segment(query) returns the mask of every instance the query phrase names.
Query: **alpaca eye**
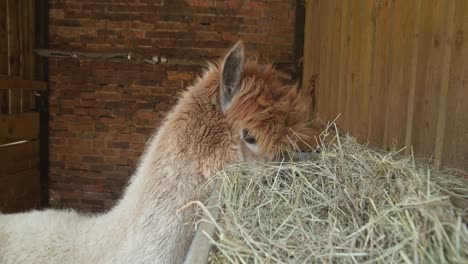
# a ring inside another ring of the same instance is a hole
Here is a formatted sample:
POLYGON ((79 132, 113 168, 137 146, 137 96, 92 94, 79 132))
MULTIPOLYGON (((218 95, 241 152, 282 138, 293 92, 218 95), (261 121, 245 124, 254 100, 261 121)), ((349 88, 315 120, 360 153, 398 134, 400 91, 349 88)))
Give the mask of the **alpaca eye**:
POLYGON ((256 142, 257 142, 255 138, 250 135, 248 130, 247 129, 243 129, 242 132, 242 138, 246 143, 251 144, 256 144, 256 142))

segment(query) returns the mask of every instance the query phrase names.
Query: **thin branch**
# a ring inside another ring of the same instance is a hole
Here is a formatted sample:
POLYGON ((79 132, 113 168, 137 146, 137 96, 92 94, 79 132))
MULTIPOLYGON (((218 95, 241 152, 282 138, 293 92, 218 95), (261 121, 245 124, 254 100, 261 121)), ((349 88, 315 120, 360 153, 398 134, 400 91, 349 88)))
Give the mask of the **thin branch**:
POLYGON ((199 60, 177 59, 178 58, 169 59, 165 56, 160 56, 156 55, 151 57, 146 57, 142 55, 129 52, 127 53, 110 53, 88 52, 68 51, 45 49, 35 49, 34 52, 40 56, 44 57, 57 58, 64 58, 87 59, 117 59, 128 60, 141 61, 152 64, 169 64, 176 65, 174 64, 185 65, 206 65, 206 60, 199 60))

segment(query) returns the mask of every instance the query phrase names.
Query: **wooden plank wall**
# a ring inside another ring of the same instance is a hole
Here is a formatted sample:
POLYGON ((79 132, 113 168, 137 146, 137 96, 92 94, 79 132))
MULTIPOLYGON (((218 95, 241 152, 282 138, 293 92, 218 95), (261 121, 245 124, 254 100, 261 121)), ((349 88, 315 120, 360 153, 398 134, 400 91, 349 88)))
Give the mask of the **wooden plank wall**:
POLYGON ((23 79, 30 80, 34 78, 34 74, 35 56, 33 52, 35 40, 35 0, 4 0, 0 2, 0 75, 14 76, 23 79))
POLYGON ((303 84, 307 83, 317 73, 318 77, 315 93, 316 106, 314 112, 325 122, 331 121, 341 114, 337 124, 343 130, 349 132, 363 142, 368 142, 373 146, 388 149, 405 147, 408 155, 412 149, 416 157, 429 160, 438 166, 455 167, 468 171, 468 0, 307 0, 306 7, 303 84))
POLYGON ((1 0, 0 5, 0 165, 0 212, 15 212, 29 209, 40 206, 40 166, 39 143, 39 116, 35 104, 35 91, 44 90, 48 87, 45 82, 32 81, 35 77, 36 58, 33 52, 36 40, 35 25, 35 0, 1 0))

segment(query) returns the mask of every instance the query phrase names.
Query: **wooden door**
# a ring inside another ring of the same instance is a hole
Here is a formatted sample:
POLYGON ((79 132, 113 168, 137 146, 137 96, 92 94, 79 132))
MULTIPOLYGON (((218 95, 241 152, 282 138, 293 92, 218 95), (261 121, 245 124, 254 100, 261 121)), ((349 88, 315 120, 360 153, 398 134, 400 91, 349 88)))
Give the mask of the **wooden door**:
POLYGON ((46 89, 46 83, 42 82, 23 80, 12 77, 0 75, 0 104, 1 108, 0 121, 0 211, 4 212, 16 212, 31 209, 40 206, 41 181, 40 180, 40 115, 37 110, 36 101, 38 95, 38 91, 46 89))
POLYGON ((1 213, 17 212, 39 207, 41 201, 40 130, 40 120, 42 115, 39 111, 38 98, 46 88, 46 83, 32 80, 44 78, 44 74, 37 74, 45 68, 39 62, 38 58, 33 53, 34 48, 42 46, 38 40, 44 40, 46 35, 42 27, 43 23, 37 19, 41 17, 37 11, 39 7, 44 7, 44 1, 28 0, 0 0, 0 7, 0 209, 1 213))

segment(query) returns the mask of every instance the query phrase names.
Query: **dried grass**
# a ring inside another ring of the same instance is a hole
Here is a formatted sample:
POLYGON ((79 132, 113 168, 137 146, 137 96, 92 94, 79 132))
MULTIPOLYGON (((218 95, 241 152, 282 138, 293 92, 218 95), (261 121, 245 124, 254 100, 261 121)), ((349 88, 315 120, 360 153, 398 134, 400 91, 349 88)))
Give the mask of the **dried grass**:
POLYGON ((209 263, 468 263, 468 230, 463 218, 467 216, 467 209, 463 210, 452 205, 449 197, 468 198, 468 181, 453 171, 437 171, 429 166, 415 162, 412 158, 403 157, 397 152, 381 152, 359 144, 351 137, 339 137, 334 133, 330 135, 325 133, 321 138, 320 153, 310 161, 294 163, 267 164, 254 168, 243 165, 233 166, 218 174, 221 181, 220 202, 220 218, 216 226, 218 236, 210 241, 215 245, 209 263))

